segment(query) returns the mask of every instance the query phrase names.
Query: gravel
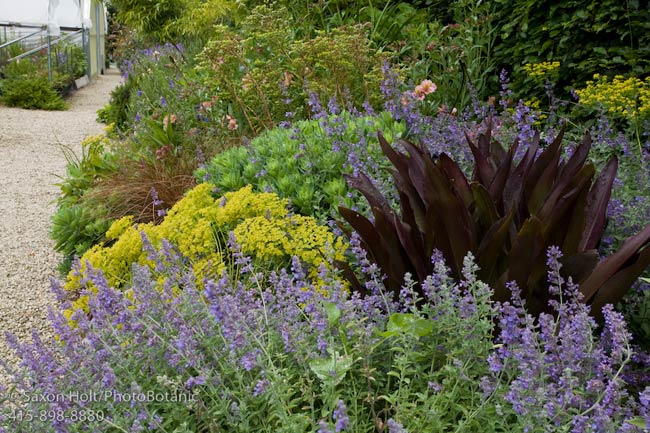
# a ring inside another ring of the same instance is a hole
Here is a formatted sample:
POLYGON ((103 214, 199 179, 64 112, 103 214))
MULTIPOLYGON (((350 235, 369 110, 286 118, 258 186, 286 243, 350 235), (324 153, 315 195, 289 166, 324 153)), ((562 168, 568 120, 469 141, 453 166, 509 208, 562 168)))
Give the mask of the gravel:
MULTIPOLYGON (((0 330, 12 332, 21 340, 29 340, 34 329, 47 340, 52 336, 47 319, 48 307, 56 305, 49 288, 50 277, 57 277, 56 267, 61 257, 53 249, 53 242, 49 237, 50 219, 55 210, 55 203, 59 190, 54 184, 65 174, 66 162, 60 145, 69 146, 79 155, 81 141, 86 137, 103 132, 103 125, 96 123, 96 111, 108 103, 111 90, 121 81, 117 70, 109 70, 107 74, 94 79, 89 85, 74 93, 68 100, 70 108, 66 111, 54 112, 18 109, 0 106, 0 154, 3 162, 0 172, 0 238, 2 242, 0 250, 0 330)), ((16 361, 7 345, 3 333, 0 337, 0 358, 14 366, 16 361)), ((0 384, 7 383, 8 379, 0 367, 0 384)))

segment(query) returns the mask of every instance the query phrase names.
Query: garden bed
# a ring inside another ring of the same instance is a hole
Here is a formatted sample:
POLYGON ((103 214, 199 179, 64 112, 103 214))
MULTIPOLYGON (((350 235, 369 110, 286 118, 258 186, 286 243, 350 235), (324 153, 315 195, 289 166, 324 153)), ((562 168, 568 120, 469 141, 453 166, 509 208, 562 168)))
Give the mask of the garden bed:
MULTIPOLYGON (((114 1, 125 26, 114 36, 113 55, 121 58, 122 82, 98 117, 109 125, 106 134, 85 139, 80 156, 70 158, 50 232, 61 254, 61 279, 51 285, 61 307, 50 317, 57 338, 50 344, 7 340, 25 363, 14 373, 16 390, 26 396, 25 411, 65 416, 10 420, 33 431, 442 432, 508 431, 641 432, 650 430, 650 229, 648 111, 650 93, 641 49, 622 48, 627 62, 606 65, 608 77, 584 81, 599 69, 586 54, 558 51, 553 59, 527 56, 523 66, 503 64, 506 33, 514 30, 487 3, 458 1, 441 12, 422 4, 313 9, 300 2, 275 6, 177 2, 166 2, 145 22, 140 19, 148 10, 138 3, 114 1), (79 402, 78 392, 105 397, 79 402), (69 396, 45 402, 38 395, 69 396), (575 60, 582 69, 565 77, 575 60)), ((631 22, 646 12, 633 8, 625 12, 631 22)), ((518 44, 509 55, 520 55, 527 46, 518 44)), ((593 30, 576 26, 576 38, 593 30)), ((520 11, 522 2, 510 2, 511 10, 520 11)))

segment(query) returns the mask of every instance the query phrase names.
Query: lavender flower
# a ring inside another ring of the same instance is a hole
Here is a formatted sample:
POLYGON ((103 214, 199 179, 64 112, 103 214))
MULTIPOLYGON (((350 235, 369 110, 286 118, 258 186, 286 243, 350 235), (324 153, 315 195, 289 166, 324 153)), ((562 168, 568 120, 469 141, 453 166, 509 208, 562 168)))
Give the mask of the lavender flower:
POLYGON ((593 336, 596 326, 587 306, 581 302, 581 294, 571 280, 565 281, 560 274, 560 249, 553 247, 548 250, 549 281, 550 290, 560 298, 550 303, 557 315, 541 314, 537 322, 526 312, 518 289, 514 284, 509 285, 514 301, 500 305, 499 338, 501 345, 489 359, 490 367, 493 372, 512 374, 505 397, 515 414, 526 420, 531 429, 536 423, 550 423, 571 425, 574 431, 583 431, 587 426, 594 431, 612 431, 614 419, 620 414, 627 394, 620 373, 630 359, 629 336, 621 316, 609 306, 603 308, 606 325, 600 341, 595 342, 593 336), (544 408, 543 416, 539 411, 540 406, 544 408))
POLYGON ((388 430, 389 433, 408 433, 408 432, 400 423, 396 421, 392 418, 389 418, 386 423, 388 430))
POLYGON ((262 380, 258 380, 254 388, 253 392, 253 396, 258 396, 264 393, 266 389, 269 385, 270 383, 268 379, 264 379, 262 380))
POLYGON ((333 418, 335 421, 335 432, 339 433, 348 429, 350 425, 350 421, 346 413, 347 409, 343 401, 344 400, 339 400, 333 413, 333 418))
POLYGON ((185 383, 185 387, 189 389, 190 389, 196 386, 204 385, 206 382, 206 377, 200 375, 195 377, 190 377, 185 383))
POLYGON ((329 427, 328 423, 324 420, 320 420, 319 423, 319 428, 317 432, 318 433, 333 433, 329 428, 329 427))

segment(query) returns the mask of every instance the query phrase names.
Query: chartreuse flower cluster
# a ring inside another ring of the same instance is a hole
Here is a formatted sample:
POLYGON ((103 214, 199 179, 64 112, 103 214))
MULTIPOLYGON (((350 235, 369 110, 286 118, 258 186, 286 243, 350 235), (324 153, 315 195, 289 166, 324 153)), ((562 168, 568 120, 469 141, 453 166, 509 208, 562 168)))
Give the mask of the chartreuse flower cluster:
MULTIPOLYGON (((159 247, 165 238, 186 259, 198 282, 207 277, 218 277, 226 267, 228 256, 224 254, 229 232, 232 231, 243 252, 257 259, 276 265, 287 264, 293 255, 312 268, 312 275, 316 275, 317 269, 331 258, 342 261, 346 246, 342 239, 338 238, 326 227, 318 225, 313 218, 289 214, 286 201, 271 193, 252 193, 252 187, 248 186, 215 200, 212 194, 215 185, 206 183, 197 186, 171 209, 161 224, 133 224, 133 218, 129 216, 114 222, 106 234, 107 242, 93 247, 81 257, 79 268, 70 272, 66 281, 65 288, 70 291, 80 292, 84 287, 93 287, 89 280, 91 269, 100 269, 112 287, 124 288, 131 280, 133 264, 144 265, 155 271, 155 263, 148 256, 143 240, 143 234, 154 247, 159 247)), ((76 308, 87 308, 88 296, 80 296, 72 306, 76 308)))
POLYGON ((631 121, 635 121, 644 118, 650 118, 650 77, 646 77, 644 80, 634 77, 626 78, 620 75, 615 76, 611 81, 605 76, 595 74, 593 80, 587 81, 585 89, 575 90, 580 99, 580 103, 588 107, 602 107, 610 114, 623 117, 631 121))
POLYGON ((544 62, 528 64, 523 65, 524 70, 528 76, 534 79, 544 77, 552 73, 557 70, 560 66, 560 62, 556 61, 552 62, 544 62))

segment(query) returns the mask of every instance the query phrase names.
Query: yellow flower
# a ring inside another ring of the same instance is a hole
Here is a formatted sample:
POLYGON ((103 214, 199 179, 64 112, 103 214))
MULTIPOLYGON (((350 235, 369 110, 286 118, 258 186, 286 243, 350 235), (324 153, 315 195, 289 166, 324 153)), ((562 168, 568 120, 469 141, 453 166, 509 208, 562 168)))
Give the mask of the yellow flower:
MULTIPOLYGON (((163 239, 167 239, 189 262, 199 287, 204 278, 220 276, 226 267, 224 252, 228 232, 233 231, 244 252, 259 261, 267 261, 280 265, 289 265, 292 256, 296 256, 310 268, 310 275, 316 276, 318 267, 330 258, 343 260, 347 246, 343 240, 336 237, 327 227, 318 225, 313 218, 296 215, 290 216, 287 209, 288 201, 269 193, 253 193, 251 185, 217 199, 212 196, 214 185, 206 183, 197 186, 186 194, 184 198, 175 204, 160 224, 133 224, 133 217, 125 217, 113 223, 106 234, 111 243, 94 246, 82 256, 80 270, 69 272, 65 285, 66 290, 78 292, 85 287, 94 289, 91 283, 82 284, 88 277, 88 265, 102 271, 109 284, 116 288, 126 288, 130 282, 132 265, 137 264, 150 268, 160 288, 164 285, 167 276, 156 272, 156 265, 143 250, 142 231, 155 249, 160 248, 163 239)), ((88 310, 88 296, 80 296, 74 301, 73 307, 88 310)))
POLYGON ((622 117, 627 120, 635 123, 642 119, 650 116, 650 79, 641 80, 635 77, 624 78, 620 75, 615 76, 611 81, 605 76, 594 74, 594 81, 588 81, 585 88, 576 90, 580 103, 587 107, 594 108, 601 107, 608 112, 614 115, 622 117))
POLYGON ((112 240, 116 239, 129 228, 133 225, 133 216, 126 216, 114 222, 111 226, 106 233, 106 238, 112 240))
POLYGON ((557 70, 560 66, 560 62, 555 61, 553 62, 543 62, 539 63, 527 64, 523 65, 524 71, 532 78, 541 78, 557 70))

